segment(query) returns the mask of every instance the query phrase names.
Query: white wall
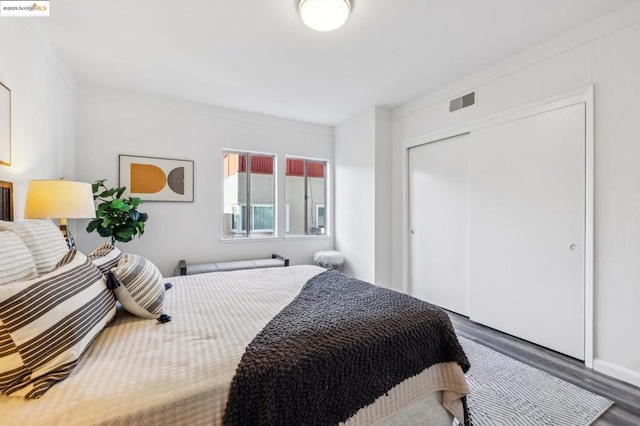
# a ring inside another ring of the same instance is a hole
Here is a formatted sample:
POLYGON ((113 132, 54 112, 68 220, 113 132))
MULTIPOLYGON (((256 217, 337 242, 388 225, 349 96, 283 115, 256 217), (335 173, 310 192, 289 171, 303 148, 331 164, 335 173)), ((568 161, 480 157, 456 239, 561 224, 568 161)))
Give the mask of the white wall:
MULTIPOLYGON (((523 53, 480 73, 468 77, 450 86, 394 110, 393 141, 393 205, 402 205, 403 167, 403 141, 430 133, 592 84, 595 88, 595 161, 596 165, 595 224, 595 368, 640 386, 640 339, 634 338, 640 328, 640 310, 637 305, 640 300, 640 193, 637 186, 640 181, 638 126, 640 111, 640 2, 635 2, 629 6, 523 53), (453 113, 448 113, 448 100, 473 88, 478 88, 478 104, 474 107, 453 113)), ((406 240, 402 226, 407 211, 405 207, 393 211, 393 221, 394 284, 406 279, 407 256, 403 251, 406 240)))
POLYGON ((0 81, 11 89, 12 160, 11 166, 0 165, 0 180, 14 182, 14 211, 16 221, 23 218, 28 181, 34 179, 56 179, 62 177, 69 179, 75 179, 76 138, 75 131, 76 100, 74 91, 75 81, 57 59, 47 45, 25 29, 20 20, 13 18, 2 18, 0 29, 0 81))
POLYGON ((375 118, 375 233, 375 283, 387 287, 392 287, 391 241, 392 229, 390 225, 392 218, 392 211, 393 207, 391 201, 392 185, 391 176, 392 166, 391 162, 392 154, 392 124, 390 111, 376 107, 375 118))
POLYGON ((378 108, 372 108, 337 127, 335 137, 335 185, 336 249, 345 255, 344 272, 359 279, 389 287, 391 274, 390 251, 391 187, 390 183, 391 169, 391 124, 389 111, 378 108))
POLYGON ((342 269, 348 275, 370 282, 375 282, 375 112, 373 108, 336 127, 335 134, 335 248, 345 255, 345 263, 342 269))
MULTIPOLYGON (((278 225, 280 230, 278 238, 264 240, 222 242, 223 170, 222 149, 233 149, 276 154, 278 175, 277 194, 279 211, 284 211, 284 173, 285 155, 333 160, 333 130, 329 127, 174 100, 157 98, 93 87, 82 87, 78 97, 78 179, 86 181, 108 179, 107 186, 118 186, 118 155, 123 154, 195 160, 195 201, 191 203, 165 202, 146 202, 140 210, 150 214, 143 237, 128 243, 118 243, 122 250, 142 255, 153 261, 165 276, 171 275, 179 260, 184 259, 191 263, 271 257, 270 253, 277 253, 290 257, 292 264, 312 263, 314 252, 333 248, 333 236, 315 236, 284 239, 284 214, 279 214, 278 225)), ((78 231, 76 240, 81 250, 89 251, 105 240, 96 235, 78 231)))

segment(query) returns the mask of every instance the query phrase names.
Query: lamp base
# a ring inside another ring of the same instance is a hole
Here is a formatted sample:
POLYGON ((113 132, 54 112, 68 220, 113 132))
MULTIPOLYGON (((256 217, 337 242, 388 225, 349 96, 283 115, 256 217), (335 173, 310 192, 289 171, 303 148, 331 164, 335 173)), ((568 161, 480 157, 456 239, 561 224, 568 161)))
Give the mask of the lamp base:
POLYGON ((76 247, 75 241, 72 236, 70 232, 68 231, 66 223, 64 224, 60 223, 60 229, 70 250, 75 249, 76 247))

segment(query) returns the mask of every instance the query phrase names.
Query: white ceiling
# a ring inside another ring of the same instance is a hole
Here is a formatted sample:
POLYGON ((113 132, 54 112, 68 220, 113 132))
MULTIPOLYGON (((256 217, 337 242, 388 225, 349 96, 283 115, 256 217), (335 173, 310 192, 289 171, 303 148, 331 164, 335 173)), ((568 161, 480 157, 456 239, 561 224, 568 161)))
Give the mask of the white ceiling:
POLYGON ((333 32, 319 33, 305 27, 298 14, 296 0, 53 0, 50 18, 29 18, 28 27, 41 31, 81 83, 124 89, 323 124, 336 125, 373 106, 391 107, 409 101, 472 73, 482 70, 512 55, 622 6, 635 0, 352 0, 352 13, 345 26, 333 32))

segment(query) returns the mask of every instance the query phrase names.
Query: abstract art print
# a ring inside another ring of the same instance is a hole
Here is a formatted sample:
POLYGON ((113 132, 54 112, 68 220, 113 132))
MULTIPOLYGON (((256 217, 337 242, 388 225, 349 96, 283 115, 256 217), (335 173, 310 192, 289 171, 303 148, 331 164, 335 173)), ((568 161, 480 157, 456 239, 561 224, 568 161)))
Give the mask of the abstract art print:
POLYGON ((194 172, 194 162, 189 160, 183 160, 124 155, 119 155, 119 185, 127 188, 126 194, 133 197, 138 197, 145 201, 160 201, 193 202, 194 198, 193 180, 194 172))
POLYGON ((0 164, 5 165, 11 165, 11 90, 0 82, 0 164))

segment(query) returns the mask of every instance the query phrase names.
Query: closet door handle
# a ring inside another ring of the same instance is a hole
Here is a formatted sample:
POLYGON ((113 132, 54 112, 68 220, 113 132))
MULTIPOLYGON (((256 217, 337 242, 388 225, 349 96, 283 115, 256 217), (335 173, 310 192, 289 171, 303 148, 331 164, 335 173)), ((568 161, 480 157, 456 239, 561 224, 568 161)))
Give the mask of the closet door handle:
POLYGON ((580 251, 579 250, 579 248, 577 244, 570 244, 569 247, 570 250, 574 252, 580 251))

